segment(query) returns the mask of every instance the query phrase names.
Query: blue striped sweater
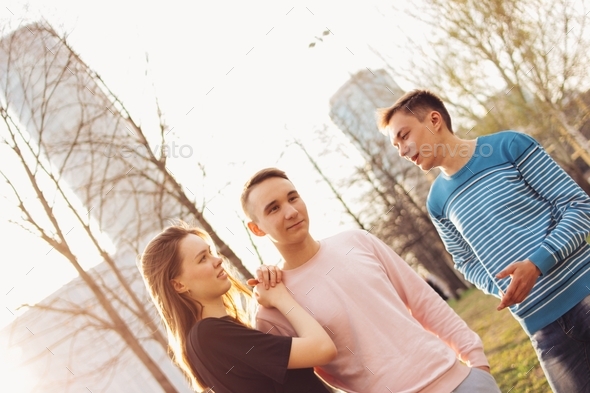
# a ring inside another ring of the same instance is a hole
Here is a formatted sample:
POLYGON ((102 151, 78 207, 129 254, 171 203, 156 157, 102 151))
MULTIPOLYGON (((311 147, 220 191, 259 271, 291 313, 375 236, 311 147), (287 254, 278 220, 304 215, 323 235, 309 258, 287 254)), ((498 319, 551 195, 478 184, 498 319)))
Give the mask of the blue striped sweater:
POLYGON ((454 259, 455 267, 472 283, 485 292, 499 297, 499 289, 505 292, 510 282, 509 278, 498 280, 494 276, 511 263, 529 259, 540 269, 541 274, 528 297, 522 303, 509 307, 512 313, 530 335, 556 320, 590 293, 590 246, 586 240, 590 232, 590 198, 556 163, 532 137, 513 131, 505 131, 478 138, 475 153, 461 170, 449 177, 442 174, 435 180, 428 197, 427 206, 431 218, 447 249, 454 259))

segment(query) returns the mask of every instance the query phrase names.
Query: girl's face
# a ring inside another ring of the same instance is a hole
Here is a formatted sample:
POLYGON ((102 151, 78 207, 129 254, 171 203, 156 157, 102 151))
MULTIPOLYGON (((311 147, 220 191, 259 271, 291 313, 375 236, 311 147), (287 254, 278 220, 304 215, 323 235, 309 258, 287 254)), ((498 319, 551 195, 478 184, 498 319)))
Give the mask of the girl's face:
POLYGON ((190 291, 190 297, 202 303, 220 298, 223 295, 231 288, 231 283, 227 274, 222 266, 222 260, 204 239, 194 234, 188 234, 179 244, 179 251, 181 259, 181 267, 180 274, 171 280, 174 289, 179 293, 190 291))

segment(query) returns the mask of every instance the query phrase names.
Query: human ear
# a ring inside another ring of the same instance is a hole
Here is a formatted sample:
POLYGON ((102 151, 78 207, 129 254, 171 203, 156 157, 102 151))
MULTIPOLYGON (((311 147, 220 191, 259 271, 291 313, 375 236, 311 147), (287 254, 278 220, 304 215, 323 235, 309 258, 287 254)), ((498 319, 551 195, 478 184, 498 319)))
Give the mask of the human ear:
POLYGON ((251 221, 247 223, 247 226, 251 232, 255 235, 259 237, 262 237, 266 235, 266 233, 260 229, 258 225, 252 221, 251 221))
POLYGON ((436 111, 432 111, 430 114, 430 119, 432 123, 432 124, 436 131, 440 130, 442 125, 442 117, 440 113, 436 111))
POLYGON ((175 279, 171 279, 170 282, 175 291, 178 293, 186 292, 187 290, 186 286, 182 283, 179 281, 175 279))

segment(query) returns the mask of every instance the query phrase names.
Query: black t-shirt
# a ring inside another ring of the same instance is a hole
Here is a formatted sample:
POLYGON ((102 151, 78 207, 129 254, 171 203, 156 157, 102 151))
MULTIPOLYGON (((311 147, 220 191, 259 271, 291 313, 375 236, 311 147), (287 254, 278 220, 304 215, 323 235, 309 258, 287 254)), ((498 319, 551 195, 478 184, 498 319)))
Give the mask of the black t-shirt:
POLYGON ((287 370, 287 366, 291 348, 292 338, 266 334, 234 322, 230 316, 221 318, 206 318, 197 322, 190 331, 187 340, 187 348, 189 359, 194 367, 211 389, 216 393, 325 393, 329 392, 314 373, 312 368, 287 370))

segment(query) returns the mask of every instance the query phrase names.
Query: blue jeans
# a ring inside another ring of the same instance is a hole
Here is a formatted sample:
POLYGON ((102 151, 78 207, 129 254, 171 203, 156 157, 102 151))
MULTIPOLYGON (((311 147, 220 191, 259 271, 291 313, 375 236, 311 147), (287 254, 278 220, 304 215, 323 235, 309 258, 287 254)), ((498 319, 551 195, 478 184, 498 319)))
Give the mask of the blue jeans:
POLYGON ((590 294, 561 317, 554 322, 535 333, 531 337, 531 341, 539 359, 550 386, 555 393, 590 393, 590 294))

